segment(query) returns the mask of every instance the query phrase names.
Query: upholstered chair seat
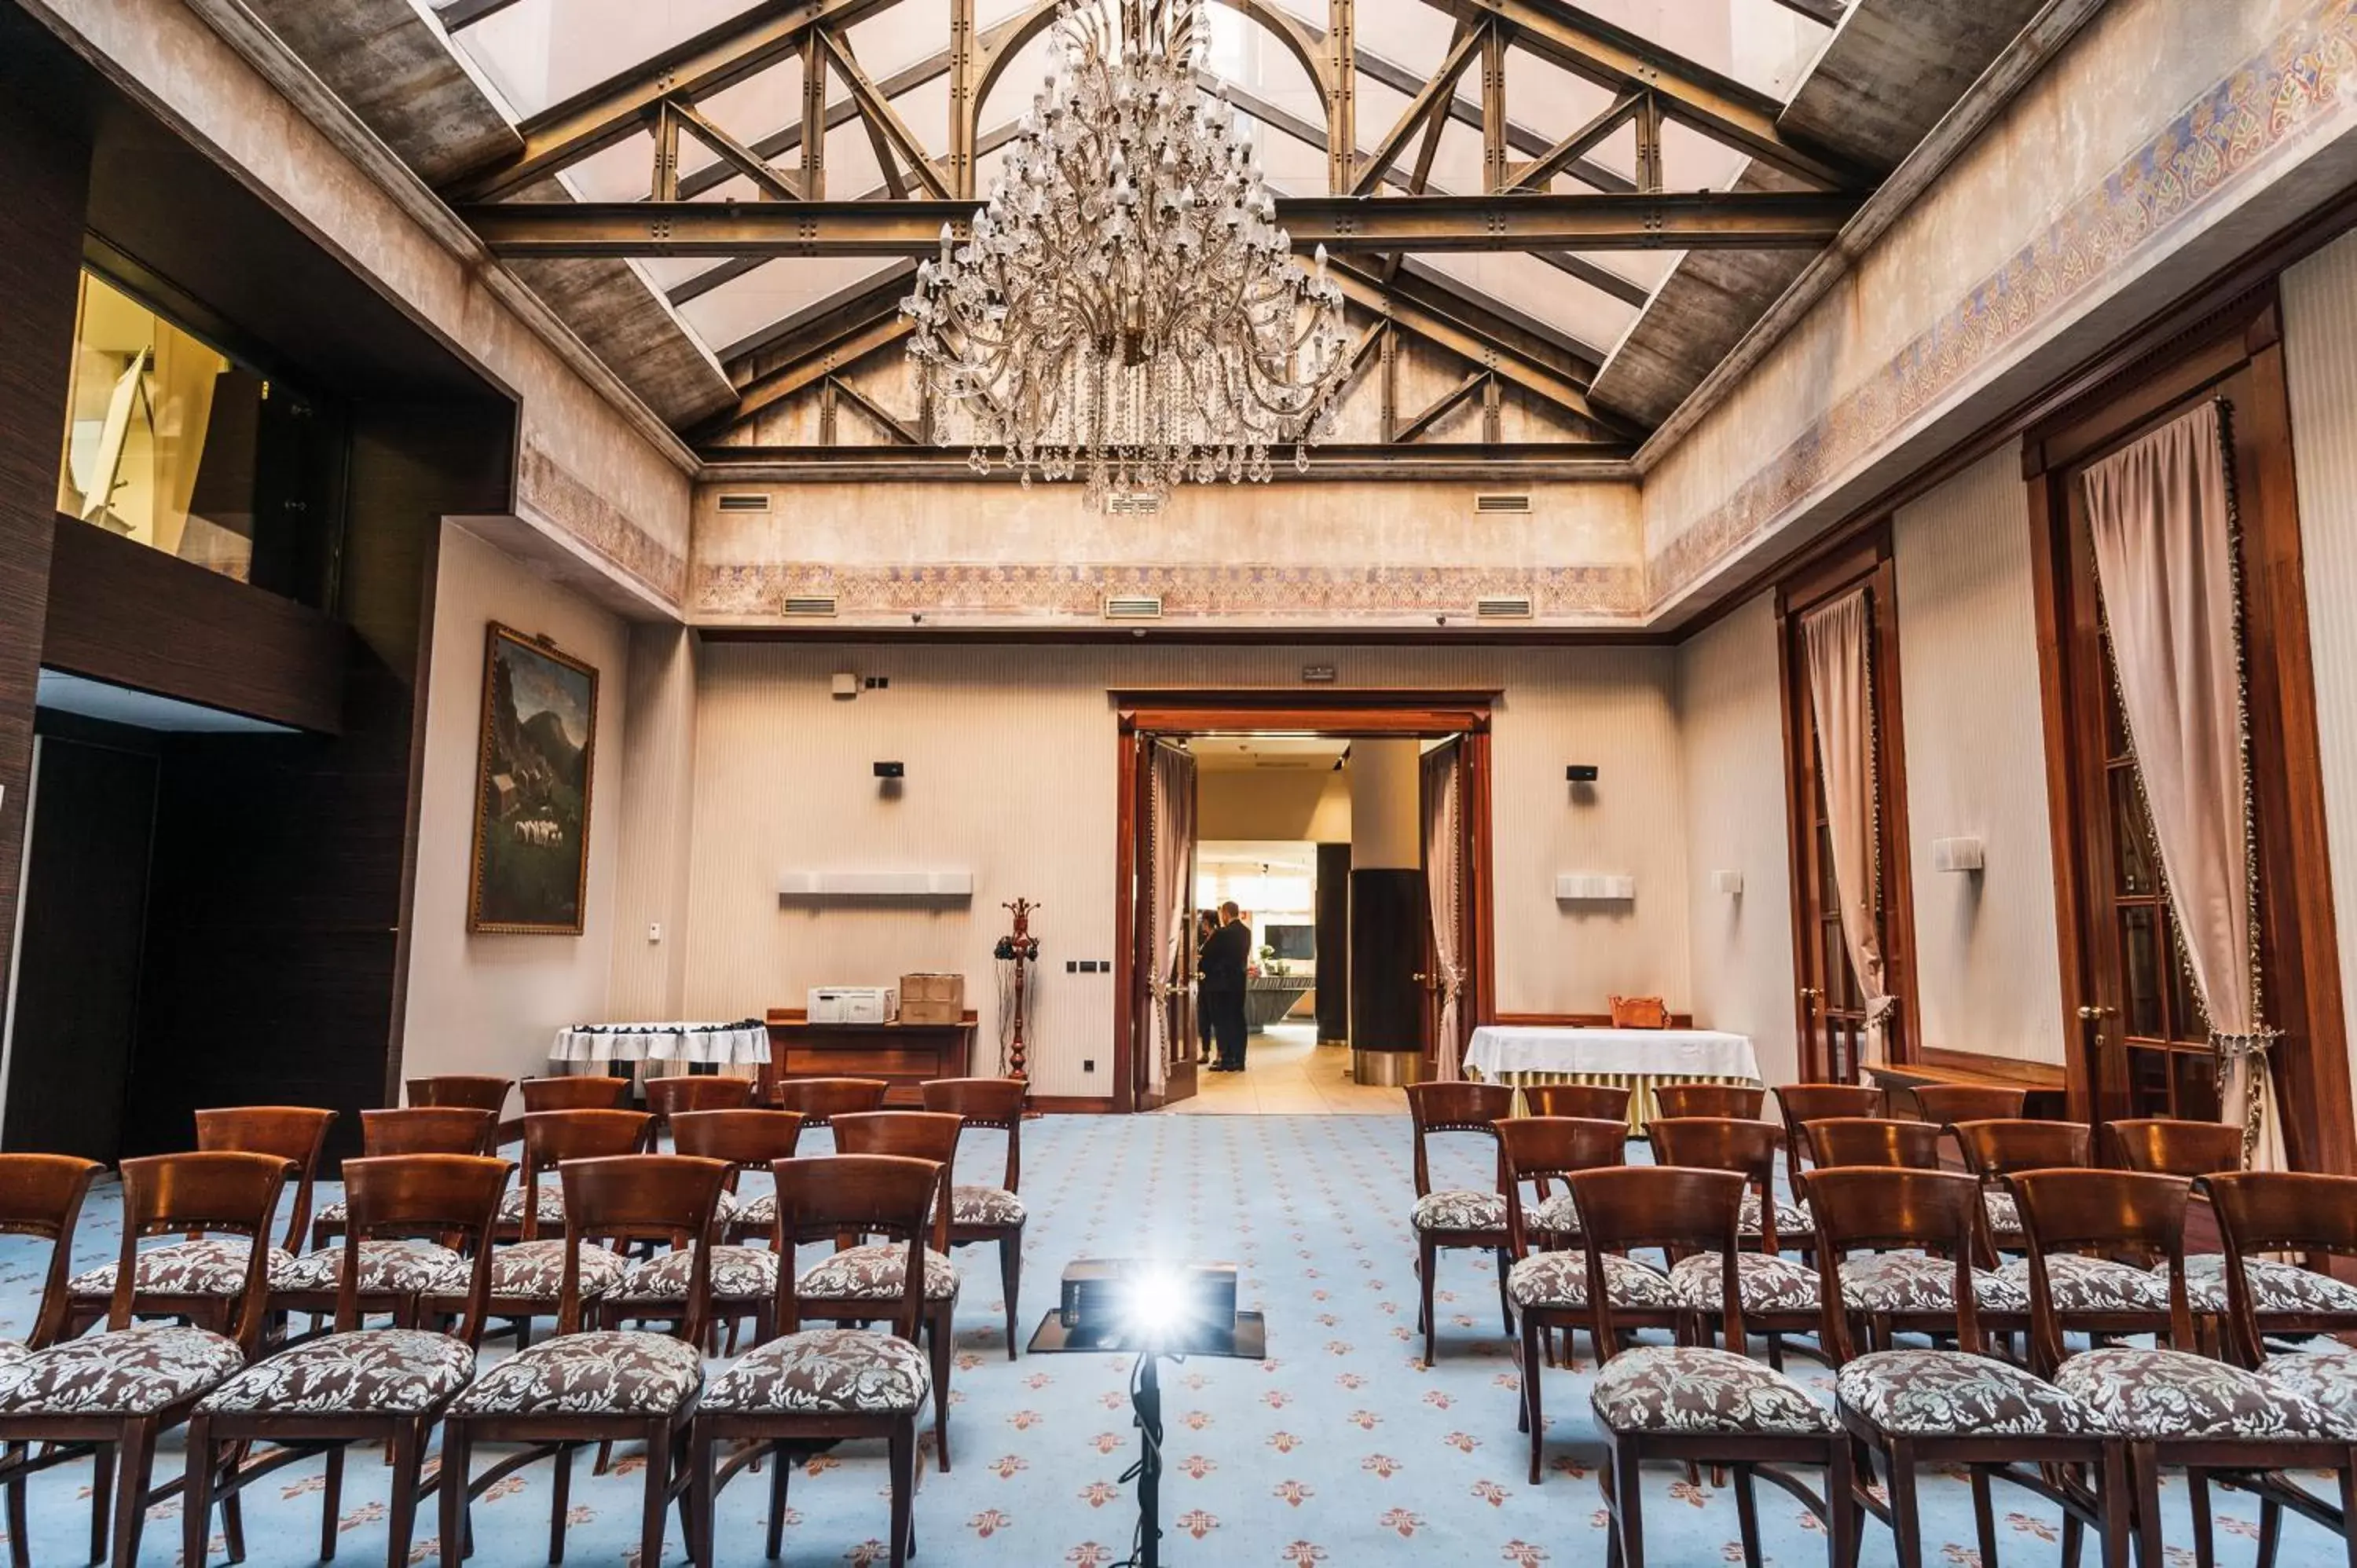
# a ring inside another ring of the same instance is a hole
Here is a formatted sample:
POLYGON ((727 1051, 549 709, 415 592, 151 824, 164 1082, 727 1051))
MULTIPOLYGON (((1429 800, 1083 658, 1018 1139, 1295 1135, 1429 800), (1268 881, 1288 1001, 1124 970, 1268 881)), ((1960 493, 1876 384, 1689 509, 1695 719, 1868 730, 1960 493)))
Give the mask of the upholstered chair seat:
POLYGON ((1527 1229, 1540 1235, 1559 1238, 1577 1238, 1583 1233, 1577 1206, 1571 1193, 1567 1191, 1551 1195, 1526 1209, 1524 1222, 1527 1229))
POLYGON ((1893 1436, 2059 1436, 2094 1433, 2093 1414, 2075 1398, 2018 1366, 1989 1357, 1951 1349, 1897 1349, 1867 1353, 1842 1366, 1837 1375, 1838 1402, 1893 1436))
POLYGON ((2054 1379, 2055 1386, 2084 1403, 2102 1430, 2136 1440, 2196 1439, 2313 1441, 2335 1437, 2338 1425, 2323 1408, 2281 1382, 2202 1356, 2177 1350, 2114 1347, 2088 1351, 2064 1361, 2054 1379))
POLYGON ((324 1415, 425 1412, 465 1385, 476 1370, 476 1352, 458 1337, 418 1329, 387 1328, 344 1332, 302 1342, 242 1371, 199 1402, 200 1413, 324 1415))
POLYGON ((1018 1195, 1002 1187, 985 1185, 956 1185, 952 1191, 952 1224, 959 1226, 1011 1226, 1025 1223, 1028 1214, 1018 1195))
MULTIPOLYGON (((888 1242, 858 1246, 835 1252, 798 1276, 795 1294, 813 1302, 892 1297, 901 1293, 908 1251, 904 1244, 888 1242)), ((954 1298, 959 1292, 960 1275, 955 1264, 947 1257, 929 1248, 925 1250, 924 1297, 930 1302, 954 1298)))
MULTIPOLYGON (((710 1265, 710 1291, 714 1301, 733 1304, 765 1301, 777 1293, 780 1254, 768 1249, 723 1245, 713 1248, 710 1265)), ((688 1293, 695 1251, 692 1248, 667 1250, 631 1264, 606 1299, 615 1302, 683 1301, 688 1293)))
MULTIPOLYGON (((252 1243, 246 1237, 189 1240, 140 1251, 135 1268, 135 1290, 143 1294, 233 1297, 244 1292, 252 1243)), ((112 1295, 117 1274, 117 1263, 111 1262, 76 1274, 68 1284, 70 1295, 83 1298, 101 1298, 112 1295)), ((285 1248, 271 1247, 267 1264, 270 1284, 276 1286, 296 1260, 285 1248)))
MULTIPOLYGON (((537 1221, 540 1229, 562 1230, 565 1218, 562 1188, 553 1183, 537 1184, 531 1189, 536 1194, 537 1221)), ((503 1225, 520 1225, 524 1213, 525 1187, 514 1187, 506 1192, 502 1197, 498 1213, 498 1221, 503 1225)))
MULTIPOLYGON (((422 1240, 370 1240, 361 1244, 359 1289, 362 1294, 414 1294, 432 1289, 452 1270, 463 1274, 468 1266, 456 1251, 422 1240)), ((274 1291, 332 1291, 339 1288, 343 1262, 343 1247, 337 1243, 295 1259, 282 1271, 274 1272, 271 1283, 274 1291)))
MULTIPOLYGON (((2044 1261, 2053 1306, 2062 1313, 2166 1313, 2169 1309, 2168 1276, 2106 1259, 2071 1253, 2054 1253, 2044 1261)), ((2028 1298, 2031 1285, 2027 1258, 2005 1265, 1997 1273, 2028 1298)))
POLYGON ((738 1227, 759 1230, 765 1232, 773 1231, 776 1221, 776 1203, 774 1191, 765 1191, 749 1197, 739 1196, 735 1199, 737 1206, 732 1212, 730 1223, 738 1227))
MULTIPOLYGON (((1587 1261, 1586 1252, 1565 1251, 1534 1253, 1513 1264, 1508 1277, 1508 1294, 1518 1307, 1580 1309, 1587 1305, 1587 1261)), ((1612 1306, 1630 1309, 1676 1310, 1683 1305, 1668 1276, 1647 1265, 1620 1254, 1606 1253, 1601 1261, 1612 1306)))
MULTIPOLYGON (((1851 1311, 1882 1313, 1953 1313, 1956 1267, 1953 1262, 1925 1253, 1883 1252, 1858 1256, 1843 1261, 1839 1272, 1844 1305, 1851 1311)), ((2017 1280, 1999 1273, 1975 1272, 1975 1303, 1981 1311, 2024 1312, 2029 1307, 2027 1289, 2017 1280)))
POLYGON ((811 1329, 769 1340, 740 1359, 707 1388, 699 1409, 718 1413, 904 1414, 921 1409, 932 1386, 923 1349, 898 1336, 860 1329, 811 1329))
POLYGON ((2338 1348, 2328 1352, 2284 1354, 2269 1357, 2257 1374, 2274 1390, 2306 1400, 2324 1412, 2338 1436, 2357 1443, 2357 1354, 2338 1348))
MULTIPOLYGON (((543 1240, 500 1246, 493 1251, 490 1295, 494 1300, 558 1301, 562 1290, 565 1243, 560 1240, 543 1240)), ((585 1299, 601 1297, 619 1284, 629 1268, 624 1259, 608 1249, 586 1243, 580 1249, 581 1292, 585 1299)), ((468 1288, 471 1264, 455 1259, 432 1289, 436 1295, 460 1295, 468 1288)))
POLYGON ((537 1414, 590 1416, 663 1416, 678 1413, 702 1385, 702 1358, 697 1348, 669 1335, 613 1329, 562 1335, 544 1340, 489 1369, 451 1404, 452 1414, 469 1417, 508 1417, 537 1414))
MULTIPOLYGON (((2298 1264, 2263 1258, 2245 1258, 2244 1266, 2257 1311, 2262 1315, 2287 1313, 2357 1313, 2357 1286, 2298 1264)), ((2190 1306, 2196 1312, 2221 1313, 2229 1310, 2222 1253, 2190 1255, 2186 1262, 2187 1293, 2190 1306)), ((2155 1272, 2166 1290, 2166 1263, 2155 1272)))
POLYGON ((1833 1414, 1793 1380, 1743 1355, 1716 1348, 1692 1347, 1646 1347, 1616 1354, 1598 1374, 1590 1399, 1597 1421, 1612 1433, 1735 1433, 1749 1434, 1822 1434, 1833 1430, 1833 1414))
POLYGON ((2018 1241, 2024 1233, 2017 1202, 2010 1193, 1991 1187, 1983 1194, 1983 1201, 1990 1230, 1996 1239, 2018 1241))
POLYGON ((199 1328, 162 1324, 137 1324, 125 1329, 70 1339, 0 1365, 0 1415, 78 1415, 116 1417, 151 1414, 221 1383, 245 1366, 245 1356, 234 1339, 199 1328))
POLYGON ((1449 1189, 1428 1193, 1417 1200, 1411 1218, 1415 1229, 1425 1231, 1476 1231, 1502 1230, 1506 1223, 1506 1200, 1501 1193, 1464 1189, 1449 1189))
MULTIPOLYGON (((1816 1311, 1821 1304, 1821 1281, 1817 1272, 1783 1254, 1738 1252, 1737 1261, 1740 1305, 1746 1314, 1781 1314, 1816 1311)), ((1695 1253, 1680 1260, 1670 1272, 1670 1281, 1681 1305, 1701 1312, 1717 1314, 1723 1305, 1723 1259, 1720 1253, 1695 1253)))
MULTIPOLYGON (((1813 1228, 1813 1219, 1805 1201, 1794 1202, 1779 1197, 1775 1203, 1776 1226, 1781 1240, 1806 1245, 1813 1228)), ((1761 1234, 1761 1207, 1758 1192, 1747 1191, 1742 1197, 1738 1223, 1739 1235, 1752 1239, 1761 1234)))

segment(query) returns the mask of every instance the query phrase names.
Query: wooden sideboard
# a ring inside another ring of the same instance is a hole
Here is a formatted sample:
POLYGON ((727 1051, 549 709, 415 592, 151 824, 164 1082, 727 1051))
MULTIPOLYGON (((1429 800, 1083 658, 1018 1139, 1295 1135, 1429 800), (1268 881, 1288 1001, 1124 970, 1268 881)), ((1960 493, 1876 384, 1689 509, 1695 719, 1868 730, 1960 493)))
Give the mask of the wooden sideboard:
POLYGON ((771 1009, 766 1015, 771 1060, 760 1068, 759 1096, 763 1103, 771 1101, 774 1087, 780 1079, 827 1077, 877 1078, 890 1083, 885 1104, 896 1109, 920 1106, 920 1085, 930 1079, 968 1076, 978 1015, 969 1008, 957 1025, 811 1023, 804 1009, 771 1009))
POLYGON ((1864 1073, 1889 1094, 1892 1115, 1915 1114, 1912 1089, 1926 1085, 1969 1085, 2025 1089, 2029 1094, 2024 1114, 2032 1119, 2061 1120, 2068 1118, 2068 1086, 2064 1069, 2060 1066, 1976 1056, 1967 1063, 1953 1061, 1865 1064, 1864 1073))

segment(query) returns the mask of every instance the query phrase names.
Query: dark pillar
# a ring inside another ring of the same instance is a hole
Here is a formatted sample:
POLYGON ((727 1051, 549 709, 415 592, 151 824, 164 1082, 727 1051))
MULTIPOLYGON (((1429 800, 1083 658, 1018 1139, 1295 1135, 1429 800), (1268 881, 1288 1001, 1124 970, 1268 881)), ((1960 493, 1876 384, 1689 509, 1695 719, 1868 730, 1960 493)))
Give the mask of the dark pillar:
POLYGON ((1317 845, 1315 935, 1317 956, 1316 1015, 1320 1043, 1346 1043, 1350 1037, 1351 999, 1351 845, 1345 843, 1317 845))
POLYGON ((1425 992, 1416 976, 1424 967, 1428 900, 1421 865, 1420 757, 1415 739, 1374 738, 1354 740, 1347 766, 1351 787, 1351 1034, 1354 1078, 1361 1083, 1402 1084, 1415 1081, 1422 1072, 1425 1026, 1425 992))

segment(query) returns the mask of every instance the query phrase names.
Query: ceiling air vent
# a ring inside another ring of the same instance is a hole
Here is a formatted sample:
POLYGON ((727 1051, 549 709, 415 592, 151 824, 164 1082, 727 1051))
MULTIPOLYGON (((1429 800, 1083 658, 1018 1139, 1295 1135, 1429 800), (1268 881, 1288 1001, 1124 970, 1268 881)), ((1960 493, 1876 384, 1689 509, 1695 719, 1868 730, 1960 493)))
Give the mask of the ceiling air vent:
POLYGON ((786 616, 793 618, 831 618, 837 614, 837 600, 835 596, 791 596, 784 601, 783 611, 786 616))
POLYGON ((1534 615, 1533 600, 1527 596, 1483 597, 1477 602, 1477 617, 1486 619, 1529 619, 1534 615))
POLYGON ((1499 514, 1528 514, 1532 511, 1531 496, 1525 492, 1481 492, 1475 495, 1475 510, 1478 515, 1499 514))
POLYGON ((771 497, 766 493, 720 493, 716 499, 716 509, 722 512, 768 512, 771 507, 771 497))
POLYGON ((1103 618, 1110 620, 1143 620, 1160 619, 1162 613, 1162 600, 1159 596, 1108 596, 1103 599, 1103 618))
POLYGON ((1113 491, 1106 496, 1105 510, 1108 515, 1152 515, 1163 510, 1164 497, 1151 492, 1113 491))

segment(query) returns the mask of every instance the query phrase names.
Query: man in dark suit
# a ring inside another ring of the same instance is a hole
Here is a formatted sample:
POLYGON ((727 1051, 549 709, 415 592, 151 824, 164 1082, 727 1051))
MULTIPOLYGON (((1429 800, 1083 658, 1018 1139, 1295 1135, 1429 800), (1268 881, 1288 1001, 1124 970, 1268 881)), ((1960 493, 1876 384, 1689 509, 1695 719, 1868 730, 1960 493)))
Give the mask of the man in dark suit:
POLYGON ((1251 929, 1241 920, 1238 906, 1231 901, 1221 906, 1219 929, 1204 942, 1201 951, 1200 1001, 1210 1020, 1217 1049, 1217 1059, 1210 1071, 1243 1071, 1246 1034, 1246 974, 1251 945, 1251 929))

